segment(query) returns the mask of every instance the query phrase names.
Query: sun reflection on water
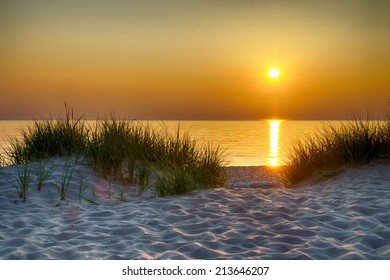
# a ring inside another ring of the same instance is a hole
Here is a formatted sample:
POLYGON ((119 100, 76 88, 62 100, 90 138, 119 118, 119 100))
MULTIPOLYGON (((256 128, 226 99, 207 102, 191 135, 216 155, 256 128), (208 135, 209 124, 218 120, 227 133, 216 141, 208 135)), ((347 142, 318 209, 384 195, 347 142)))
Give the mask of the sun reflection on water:
POLYGON ((270 166, 280 166, 279 149, 280 149, 279 144, 279 135, 281 120, 270 120, 268 121, 269 125, 269 150, 268 161, 270 166))

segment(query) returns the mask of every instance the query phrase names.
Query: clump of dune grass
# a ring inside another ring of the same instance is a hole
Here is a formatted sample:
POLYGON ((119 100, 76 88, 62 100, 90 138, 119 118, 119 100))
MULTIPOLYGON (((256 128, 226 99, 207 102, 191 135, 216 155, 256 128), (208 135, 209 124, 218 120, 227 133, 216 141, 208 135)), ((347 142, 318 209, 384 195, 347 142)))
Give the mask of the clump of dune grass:
POLYGON ((317 132, 314 136, 308 136, 293 146, 288 158, 287 165, 283 172, 283 178, 288 186, 292 186, 311 176, 326 176, 325 173, 330 174, 337 171, 340 167, 347 165, 362 165, 376 159, 390 160, 390 119, 383 121, 355 119, 354 121, 344 122, 340 125, 334 125, 326 124, 321 128, 317 132))
POLYGON ((10 147, 7 151, 8 156, 12 164, 22 164, 37 160, 41 160, 55 156, 64 156, 82 153, 85 149, 88 137, 88 131, 85 125, 81 120, 81 118, 76 119, 74 115, 73 109, 69 109, 65 104, 66 115, 65 118, 54 119, 35 121, 32 126, 23 131, 21 139, 10 139, 10 147))
POLYGON ((159 196, 173 195, 184 194, 194 190, 201 189, 201 185, 194 181, 194 177, 191 171, 188 166, 176 166, 162 171, 158 176, 156 180, 156 191, 159 196))
POLYGON ((108 179, 113 176, 119 179, 123 178, 123 173, 122 166, 128 158, 127 153, 130 143, 128 137, 130 130, 130 125, 125 121, 119 121, 115 119, 110 120, 105 120, 97 121, 94 131, 91 133, 85 155, 92 167, 103 175, 108 179))
POLYGON ((139 184, 141 192, 155 185, 158 195, 162 196, 166 195, 187 193, 195 189, 217 187, 224 185, 226 178, 223 167, 223 156, 220 150, 209 145, 200 145, 186 133, 181 134, 179 126, 176 132, 172 134, 163 129, 159 131, 153 130, 148 126, 135 121, 119 120, 112 115, 111 119, 98 122, 92 134, 85 154, 92 167, 109 179, 109 186, 112 180, 121 180, 125 182, 139 184))

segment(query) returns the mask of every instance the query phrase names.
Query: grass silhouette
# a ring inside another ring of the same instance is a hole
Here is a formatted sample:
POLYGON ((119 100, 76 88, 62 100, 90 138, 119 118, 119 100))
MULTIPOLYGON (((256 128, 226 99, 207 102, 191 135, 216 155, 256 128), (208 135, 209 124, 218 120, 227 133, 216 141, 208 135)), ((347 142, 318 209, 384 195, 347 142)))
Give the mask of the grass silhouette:
POLYGON ((344 122, 340 125, 331 125, 327 124, 320 128, 314 136, 308 136, 299 142, 291 149, 286 166, 283 170, 283 178, 288 186, 293 186, 305 179, 311 176, 323 176, 326 172, 331 174, 333 169, 335 172, 341 167, 347 165, 358 165, 365 164, 376 159, 390 160, 390 119, 382 121, 376 121, 368 119, 354 118, 354 121, 344 122))

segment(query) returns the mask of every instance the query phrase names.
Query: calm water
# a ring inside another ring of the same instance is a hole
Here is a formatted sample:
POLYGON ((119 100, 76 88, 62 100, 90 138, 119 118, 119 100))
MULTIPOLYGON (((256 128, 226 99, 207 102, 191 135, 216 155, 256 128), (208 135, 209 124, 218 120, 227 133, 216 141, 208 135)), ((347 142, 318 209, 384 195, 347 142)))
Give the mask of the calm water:
MULTIPOLYGON (((180 131, 188 131, 193 138, 218 145, 225 151, 228 165, 233 166, 283 165, 286 158, 286 154, 293 143, 305 135, 313 132, 325 123, 322 121, 296 121, 265 120, 261 121, 165 121, 164 124, 170 130, 175 131, 180 123, 180 131)), ((0 146, 4 148, 7 144, 7 137, 20 137, 20 130, 33 122, 30 121, 0 121, 0 146)), ((148 122, 153 126, 157 126, 161 127, 162 122, 152 121, 148 122)))

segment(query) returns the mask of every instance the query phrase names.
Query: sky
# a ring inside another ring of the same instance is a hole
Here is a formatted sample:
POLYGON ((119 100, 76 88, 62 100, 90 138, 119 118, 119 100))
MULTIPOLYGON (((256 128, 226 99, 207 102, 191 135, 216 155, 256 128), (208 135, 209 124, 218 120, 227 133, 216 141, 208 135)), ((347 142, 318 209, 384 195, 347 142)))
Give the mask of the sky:
POLYGON ((376 116, 390 110, 390 1, 384 0, 235 0, 162 1, 86 0, 0 0, 0 119, 27 119, 56 114, 64 111, 64 101, 87 118, 94 118, 112 111, 121 116, 142 119, 344 119, 368 111, 376 116), (277 67, 281 74, 273 80, 267 74, 270 67, 277 67))

